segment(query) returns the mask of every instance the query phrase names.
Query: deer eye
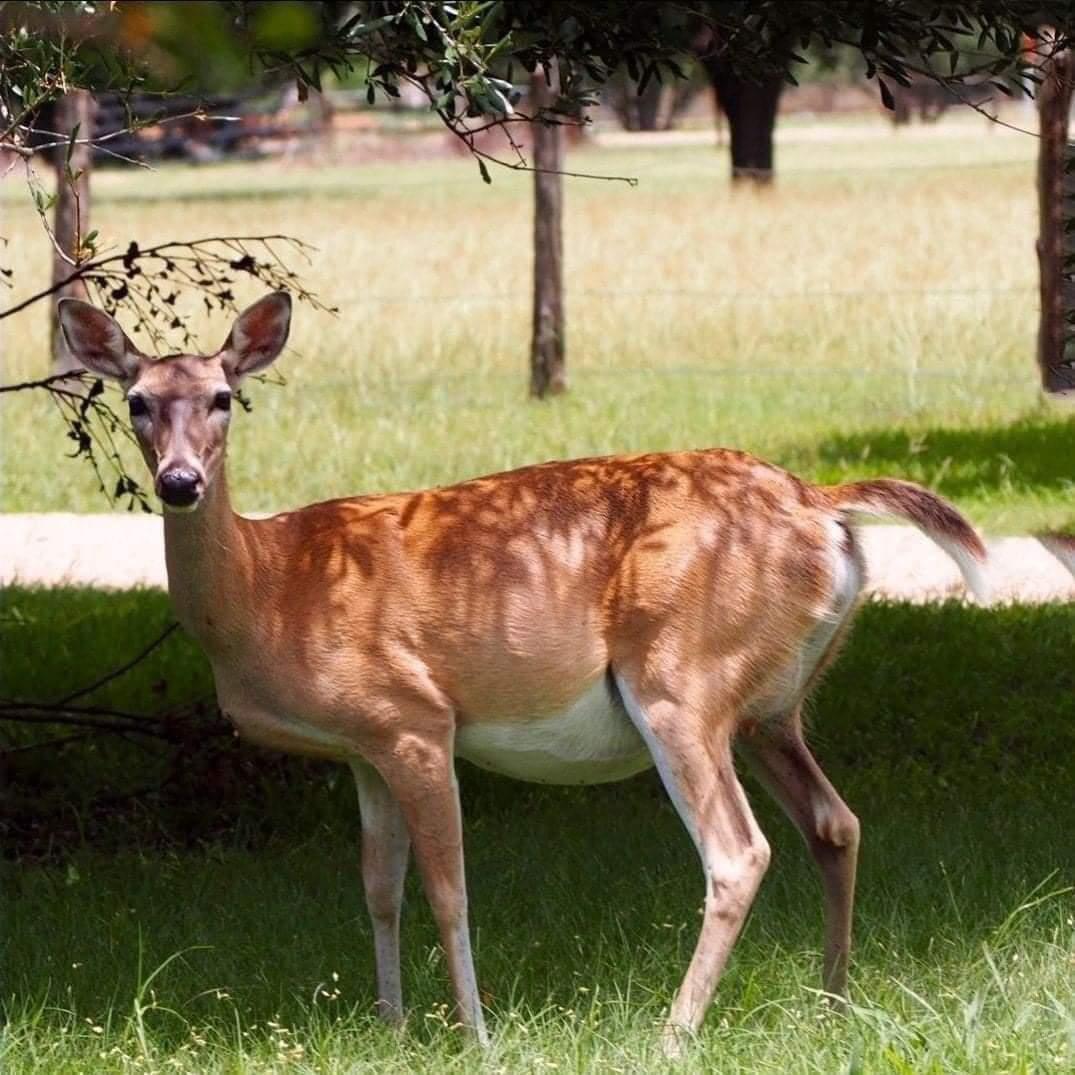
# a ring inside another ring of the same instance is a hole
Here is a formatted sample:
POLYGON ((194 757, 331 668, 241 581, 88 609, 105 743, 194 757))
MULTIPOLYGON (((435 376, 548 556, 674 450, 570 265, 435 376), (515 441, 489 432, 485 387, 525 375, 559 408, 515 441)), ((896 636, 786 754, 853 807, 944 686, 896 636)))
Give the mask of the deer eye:
POLYGON ((232 394, 228 391, 220 391, 215 394, 212 405, 213 409, 217 409, 227 411, 231 410, 232 394))
POLYGON ((132 418, 142 417, 148 415, 148 407, 146 401, 140 396, 136 395, 128 396, 129 413, 132 418))

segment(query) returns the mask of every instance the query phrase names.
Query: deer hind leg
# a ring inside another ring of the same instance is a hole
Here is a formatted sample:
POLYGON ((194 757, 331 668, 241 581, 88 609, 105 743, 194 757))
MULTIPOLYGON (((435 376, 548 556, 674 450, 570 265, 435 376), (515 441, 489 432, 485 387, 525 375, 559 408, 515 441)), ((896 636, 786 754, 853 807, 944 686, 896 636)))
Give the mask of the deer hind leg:
POLYGON ((410 841, 402 811, 380 774, 368 764, 356 761, 352 767, 358 793, 362 827, 362 875, 373 932, 377 983, 377 1011, 385 1022, 396 1025, 402 1022, 403 1014, 400 962, 400 917, 410 841))
POLYGON ((673 1002, 664 1036, 664 1049, 670 1056, 679 1056, 686 1038, 694 1034, 701 1025, 729 955, 743 925, 769 861, 769 846, 754 818, 734 770, 729 737, 710 721, 700 726, 678 704, 662 698, 639 697, 626 678, 617 672, 615 678, 627 712, 651 751, 660 776, 701 857, 705 874, 706 890, 701 932, 686 974, 673 1002))
POLYGON ((411 738, 397 744, 387 757, 378 759, 379 769, 402 811, 428 900, 436 920, 453 987, 457 1017, 462 1026, 482 1045, 488 1044, 470 944, 464 866, 461 813, 450 734, 442 741, 411 738))
POLYGON ((852 532, 843 526, 836 556, 832 605, 827 617, 804 642, 788 697, 765 720, 749 722, 754 733, 740 736, 737 743, 746 761, 800 831, 819 870, 822 882, 825 916, 823 988, 834 996, 846 996, 860 827, 857 818, 832 786, 805 743, 801 719, 801 701, 836 655, 850 624, 864 578, 864 566, 852 532))
POLYGON ((772 794, 801 833, 820 872, 824 899, 825 921, 823 986, 827 992, 840 997, 846 996, 860 828, 859 821, 830 783, 805 743, 802 731, 800 714, 797 709, 787 723, 765 726, 756 734, 742 742, 742 753, 762 783, 772 794))

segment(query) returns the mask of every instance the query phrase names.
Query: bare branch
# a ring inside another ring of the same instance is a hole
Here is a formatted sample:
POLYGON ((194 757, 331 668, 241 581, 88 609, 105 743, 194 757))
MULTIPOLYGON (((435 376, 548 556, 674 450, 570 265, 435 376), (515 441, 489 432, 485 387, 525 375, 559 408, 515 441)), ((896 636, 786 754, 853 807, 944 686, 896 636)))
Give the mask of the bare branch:
POLYGON ((152 641, 134 656, 116 668, 90 684, 66 695, 56 701, 55 706, 65 706, 78 699, 92 693, 101 687, 125 674, 145 659, 177 630, 178 626, 177 622, 172 622, 152 641))
POLYGON ((29 724, 56 724, 90 728, 117 733, 133 733, 165 740, 169 737, 156 721, 121 711, 98 707, 69 708, 43 704, 2 702, 0 706, 0 720, 29 724))
POLYGON ((80 401, 84 398, 83 394, 68 390, 64 386, 73 381, 84 380, 97 380, 96 375, 91 375, 84 371, 58 374, 35 380, 0 385, 0 394, 35 389, 47 389, 61 395, 69 396, 80 401))
POLYGON ((14 145, 8 147, 23 156, 28 148, 30 154, 71 145, 87 145, 100 150, 103 143, 134 133, 143 128, 194 119, 204 122, 241 122, 241 117, 237 116, 209 114, 200 109, 174 115, 165 115, 136 122, 108 134, 82 139, 71 139, 56 131, 24 125, 18 126, 17 131, 21 136, 44 135, 55 140, 30 147, 14 145))
MULTIPOLYGON (((315 250, 313 246, 291 236, 280 234, 265 235, 213 236, 188 241, 172 240, 142 249, 133 244, 134 253, 129 246, 125 253, 105 254, 82 263, 69 276, 13 305, 0 310, 0 320, 11 316, 47 297, 73 281, 100 275, 107 278, 110 267, 120 267, 117 278, 129 272, 128 262, 155 258, 163 261, 198 260, 190 257, 184 258, 180 252, 185 249, 194 250, 224 263, 225 259, 219 254, 212 255, 211 244, 240 244, 244 247, 243 255, 251 260, 247 263, 232 267, 230 260, 225 262, 236 271, 244 271, 256 276, 257 265, 244 246, 260 245, 273 255, 272 243, 285 244, 306 258, 315 250)), ((320 302, 313 293, 300 288, 297 294, 320 310, 332 310, 320 302)), ((293 275, 285 269, 283 275, 293 275)), ((231 260, 243 261, 242 257, 231 260)))

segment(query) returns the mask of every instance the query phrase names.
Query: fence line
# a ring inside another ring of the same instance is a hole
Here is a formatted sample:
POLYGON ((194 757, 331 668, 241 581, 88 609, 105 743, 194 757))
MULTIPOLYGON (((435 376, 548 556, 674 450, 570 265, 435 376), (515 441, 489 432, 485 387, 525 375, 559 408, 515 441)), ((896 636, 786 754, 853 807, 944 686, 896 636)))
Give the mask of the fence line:
MULTIPOLYGON (((950 171, 1020 167, 1032 168, 1035 163, 1032 157, 965 162, 955 161, 933 163, 905 164, 896 163, 871 165, 827 165, 799 167, 779 167, 774 170, 778 181, 783 176, 818 174, 856 174, 860 173, 950 171)), ((670 169, 663 171, 656 165, 648 174, 673 177, 678 175, 695 177, 703 174, 708 176, 708 172, 670 169)), ((826 143, 822 141, 815 143, 800 143, 797 145, 832 146, 844 143, 826 143)), ((640 176, 648 173, 646 167, 638 170, 640 176)), ((727 147, 714 145, 714 149, 721 150, 727 147)), ((784 146, 785 151, 791 146, 784 146)))
MULTIPOLYGON (((639 366, 599 366, 576 361, 569 369, 571 378, 635 377, 639 379, 703 376, 714 379, 778 378, 791 380, 805 377, 833 377, 863 381, 882 378, 971 384, 975 382, 966 370, 952 373, 932 370, 897 368, 863 370, 858 367, 836 367, 825 365, 796 365, 792 367, 750 367, 721 365, 718 358, 713 365, 639 366)), ((312 381, 303 381, 303 392, 348 388, 357 391, 389 392, 404 387, 424 385, 434 388, 463 384, 470 396, 490 381, 508 382, 517 389, 520 383, 519 370, 476 368, 469 371, 369 378, 317 378, 312 381)), ((1034 388, 1037 383, 1031 375, 1000 377, 984 368, 980 380, 996 385, 1034 388)), ((384 412, 381 403, 361 403, 357 407, 384 412)), ((291 376, 281 384, 272 384, 273 388, 287 387, 296 381, 291 376)), ((482 405, 474 402, 467 409, 481 409, 482 405)), ((939 352, 927 357, 945 358, 939 352)))
MULTIPOLYGON (((566 298, 569 302, 572 297, 601 298, 627 297, 632 298, 658 297, 691 298, 708 301, 758 303, 815 299, 869 299, 884 300, 901 296, 920 296, 963 297, 1037 294, 1037 288, 1032 285, 1013 285, 1001 287, 951 288, 809 289, 790 291, 765 291, 639 288, 585 288, 567 292, 566 298)), ((530 303, 532 296, 528 293, 495 293, 428 295, 392 295, 363 293, 348 300, 348 306, 361 304, 390 306, 399 305, 445 304, 478 302, 530 303)))

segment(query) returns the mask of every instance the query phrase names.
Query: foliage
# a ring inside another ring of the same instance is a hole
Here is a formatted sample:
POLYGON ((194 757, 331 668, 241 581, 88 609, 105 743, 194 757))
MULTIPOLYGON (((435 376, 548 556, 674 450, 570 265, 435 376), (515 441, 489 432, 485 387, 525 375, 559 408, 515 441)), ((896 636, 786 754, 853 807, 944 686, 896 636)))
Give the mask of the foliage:
MULTIPOLYGON (((96 304, 114 314, 123 308, 128 329, 148 353, 165 351, 168 332, 189 348, 194 346, 187 319, 180 311, 182 299, 196 296, 207 310, 237 311, 234 286, 239 276, 255 280, 269 290, 288 289, 314 309, 328 310, 287 263, 289 254, 309 260, 310 246, 284 235, 252 236, 246 235, 158 243, 144 249, 132 240, 122 253, 91 250, 91 256, 74 264, 68 277, 0 311, 1 321, 53 294, 59 285, 80 279, 96 304)), ((70 457, 82 457, 89 463, 101 493, 113 503, 126 501, 127 509, 153 510, 140 482, 128 471, 119 445, 134 442, 126 417, 113 410, 101 380, 80 372, 0 386, 0 395, 43 389, 59 411, 73 448, 70 457)), ((240 402, 249 407, 245 396, 239 395, 240 402)))
POLYGON ((7 3, 0 11, 0 105, 6 141, 24 127, 36 108, 66 87, 163 91, 181 85, 206 91, 266 79, 295 78, 302 91, 319 90, 326 70, 344 78, 358 66, 365 72, 370 98, 377 90, 394 97, 404 81, 418 87, 445 124, 473 148, 473 128, 533 118, 516 114, 514 83, 519 73, 557 62, 562 94, 552 111, 576 118, 611 75, 622 67, 643 91, 651 78, 678 77, 683 58, 698 50, 719 50, 746 73, 785 71, 791 80, 807 49, 849 49, 861 56, 868 76, 878 78, 883 96, 890 96, 884 79, 905 85, 915 72, 929 72, 951 85, 986 74, 1001 79, 1021 77, 1022 33, 1036 34, 1041 24, 1067 25, 1069 4, 1003 0, 988 5, 919 3, 906 0, 783 3, 776 0, 737 2, 670 0, 643 5, 623 0, 461 0, 372 0, 358 3, 228 2, 195 4, 118 2, 101 11, 91 3, 7 3))

